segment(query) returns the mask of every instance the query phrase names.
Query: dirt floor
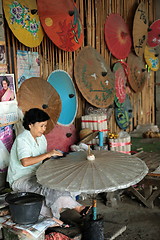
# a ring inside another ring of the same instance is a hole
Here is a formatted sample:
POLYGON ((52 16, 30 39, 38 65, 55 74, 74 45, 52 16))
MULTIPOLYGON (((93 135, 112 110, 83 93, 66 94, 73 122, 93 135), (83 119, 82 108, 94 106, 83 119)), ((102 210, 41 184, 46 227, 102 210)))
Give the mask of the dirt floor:
MULTIPOLYGON (((153 209, 150 209, 146 207, 139 201, 129 192, 123 192, 121 196, 121 200, 118 204, 113 207, 109 206, 106 206, 104 196, 97 195, 97 213, 103 215, 104 227, 104 239, 107 240, 113 239, 122 240, 160 240, 160 196, 154 201, 155 205, 153 209), (119 236, 113 235, 120 230, 124 231, 119 236), (126 226, 126 231, 125 229, 126 226)), ((81 227, 83 225, 83 221, 79 217, 73 210, 66 210, 62 215, 62 219, 67 222, 68 218, 72 221, 76 223, 81 227)), ((82 200, 83 204, 91 204, 92 200, 89 198, 82 200)), ((92 240, 91 238, 87 240, 92 240)))

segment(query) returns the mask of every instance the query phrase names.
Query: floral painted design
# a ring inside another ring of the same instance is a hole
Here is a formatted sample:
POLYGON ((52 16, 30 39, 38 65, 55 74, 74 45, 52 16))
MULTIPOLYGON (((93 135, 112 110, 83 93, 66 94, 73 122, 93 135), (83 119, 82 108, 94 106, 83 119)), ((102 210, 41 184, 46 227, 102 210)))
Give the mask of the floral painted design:
POLYGON ((59 36, 62 43, 62 45, 60 46, 63 50, 64 47, 67 51, 74 51, 74 46, 75 44, 79 44, 79 39, 81 35, 82 29, 80 21, 78 12, 75 6, 74 11, 74 16, 73 21, 71 21, 68 23, 66 23, 66 18, 63 22, 59 22, 59 26, 61 30, 61 32, 57 32, 57 33, 59 36))
POLYGON ((37 20, 33 18, 32 20, 31 16, 31 12, 29 8, 24 5, 22 5, 17 1, 13 1, 13 2, 10 6, 10 11, 11 19, 10 17, 11 23, 11 24, 15 24, 14 23, 21 25, 23 29, 24 28, 34 36, 36 36, 39 29, 40 23, 40 21, 35 21, 37 20))

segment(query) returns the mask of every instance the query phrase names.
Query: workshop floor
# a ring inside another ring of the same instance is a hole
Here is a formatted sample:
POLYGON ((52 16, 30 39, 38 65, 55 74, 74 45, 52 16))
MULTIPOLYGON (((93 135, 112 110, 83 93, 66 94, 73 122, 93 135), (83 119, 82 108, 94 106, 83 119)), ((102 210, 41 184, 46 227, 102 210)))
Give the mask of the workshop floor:
POLYGON ((160 153, 160 138, 148 138, 136 137, 132 137, 131 140, 132 144, 131 148, 133 152, 136 151, 134 152, 140 151, 149 152, 153 152, 160 153))
MULTIPOLYGON (((104 222, 104 234, 105 240, 115 239, 118 240, 160 240, 160 197, 155 200, 155 206, 153 209, 149 209, 141 204, 135 197, 130 194, 124 192, 121 196, 121 200, 118 204, 113 207, 105 205, 104 200, 101 196, 98 196, 97 203, 97 208, 98 214, 102 214, 104 222), (112 236, 120 230, 122 230, 122 234, 121 234, 115 238, 112 236), (125 229, 126 226, 126 231, 125 229)), ((76 223, 80 226, 83 224, 83 220, 80 219, 78 214, 73 210, 68 210, 62 213, 62 219, 67 221, 68 217, 72 221, 76 223)), ((89 199, 82 200, 83 204, 91 204, 92 200, 88 198, 89 199)), ((90 240, 92 239, 87 239, 90 240)))

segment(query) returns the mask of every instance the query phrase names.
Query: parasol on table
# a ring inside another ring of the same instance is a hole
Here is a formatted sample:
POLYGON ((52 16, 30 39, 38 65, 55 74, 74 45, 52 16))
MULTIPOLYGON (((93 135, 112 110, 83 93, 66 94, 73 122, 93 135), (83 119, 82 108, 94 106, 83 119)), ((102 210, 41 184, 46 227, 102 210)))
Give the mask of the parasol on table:
POLYGON ((78 11, 75 4, 72 0, 63 0, 59 1, 55 0, 37 0, 38 10, 38 11, 42 25, 44 29, 44 30, 53 43, 61 49, 65 51, 74 51, 78 49, 82 44, 83 40, 83 30, 78 11))
POLYGON ((74 152, 59 160, 50 159, 43 163, 38 169, 36 173, 37 178, 38 182, 44 186, 62 191, 66 191, 75 192, 79 191, 83 193, 93 194, 103 192, 110 192, 114 191, 118 189, 123 189, 135 184, 142 180, 147 173, 148 173, 148 169, 144 162, 137 157, 132 155, 123 154, 123 153, 101 150, 103 151, 97 151, 95 150, 90 153, 95 156, 95 160, 88 160, 88 154, 86 151, 74 152))
MULTIPOLYGON (((41 165, 36 171, 37 181, 42 185, 48 187, 52 189, 56 189, 62 191, 78 192, 90 194, 94 195, 103 192, 110 192, 114 191, 118 189, 123 189, 135 184, 142 180, 147 173, 148 173, 148 169, 144 162, 138 158, 134 156, 116 152, 101 150, 103 151, 94 151, 90 152, 90 147, 88 152, 84 151, 77 152, 73 152, 63 158, 58 160, 52 159, 48 160, 41 165)), ((97 220, 96 211, 96 200, 94 196, 93 203, 93 220, 97 220)))
POLYGON ((145 65, 145 62, 139 57, 132 53, 130 53, 128 58, 127 62, 129 66, 130 70, 128 77, 128 80, 131 87, 134 92, 140 92, 143 88, 147 79, 147 73, 145 65))
POLYGON ((57 123, 61 125, 68 126, 73 123, 74 120, 77 113, 78 103, 77 97, 76 94, 76 90, 75 88, 72 80, 68 73, 62 70, 54 70, 49 76, 47 80, 55 89, 58 93, 60 97, 62 105, 62 107, 60 115, 57 123))
POLYGON ((159 19, 155 21, 150 25, 149 29, 148 34, 147 44, 150 46, 148 47, 155 47, 159 45, 160 45, 160 19, 159 19))
POLYGON ((123 19, 119 14, 110 14, 107 18, 105 24, 105 40, 108 47, 112 54, 118 59, 123 59, 127 57, 130 51, 132 42, 128 26, 127 25, 123 19))
POLYGON ((148 16, 146 11, 146 7, 144 2, 141 2, 138 6, 135 13, 133 24, 133 44, 135 52, 137 56, 143 56, 145 45, 146 47, 148 32, 148 16))
POLYGON ((158 55, 160 54, 157 54, 155 49, 147 46, 147 44, 144 51, 144 57, 147 64, 152 71, 158 71, 159 69, 159 60, 158 55))
POLYGON ((19 108, 23 111, 23 113, 27 111, 32 108, 39 108, 46 112, 50 117, 50 120, 48 120, 47 128, 45 132, 46 133, 50 132, 54 127, 57 122, 61 109, 61 101, 59 96, 56 90, 45 80, 41 78, 36 77, 32 77, 24 81, 21 85, 18 91, 17 95, 17 99, 19 108))
POLYGON ((78 87, 84 98, 91 104, 99 108, 104 108, 112 104, 114 97, 114 75, 111 71, 109 67, 107 65, 104 59, 99 53, 97 50, 89 46, 82 48, 79 52, 76 58, 74 67, 75 79, 78 87))
POLYGON ((6 19, 11 30, 18 40, 26 46, 31 47, 35 47, 39 46, 43 39, 44 34, 40 22, 38 14, 36 0, 19 0, 13 1, 15 0, 7 0, 3 1, 3 7, 6 19))

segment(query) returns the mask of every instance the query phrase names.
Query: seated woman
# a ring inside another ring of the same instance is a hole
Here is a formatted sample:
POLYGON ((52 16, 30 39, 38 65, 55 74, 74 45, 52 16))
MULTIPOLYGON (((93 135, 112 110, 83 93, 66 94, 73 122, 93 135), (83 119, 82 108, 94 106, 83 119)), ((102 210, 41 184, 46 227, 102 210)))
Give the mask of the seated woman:
POLYGON ((59 191, 45 187, 41 185, 37 182, 36 175, 36 171, 38 167, 42 164, 42 161, 53 156, 62 156, 61 152, 54 150, 47 152, 47 142, 45 136, 42 134, 45 132, 47 124, 47 120, 49 120, 49 115, 42 110, 37 108, 33 108, 25 113, 23 121, 23 125, 25 129, 21 134, 19 134, 15 140, 10 153, 10 158, 8 170, 7 179, 13 191, 34 192, 45 196, 45 205, 51 209, 52 215, 58 219, 60 218, 60 213, 62 208, 74 209, 83 216, 87 214, 90 208, 83 206, 73 199, 70 193, 66 191, 59 191))

